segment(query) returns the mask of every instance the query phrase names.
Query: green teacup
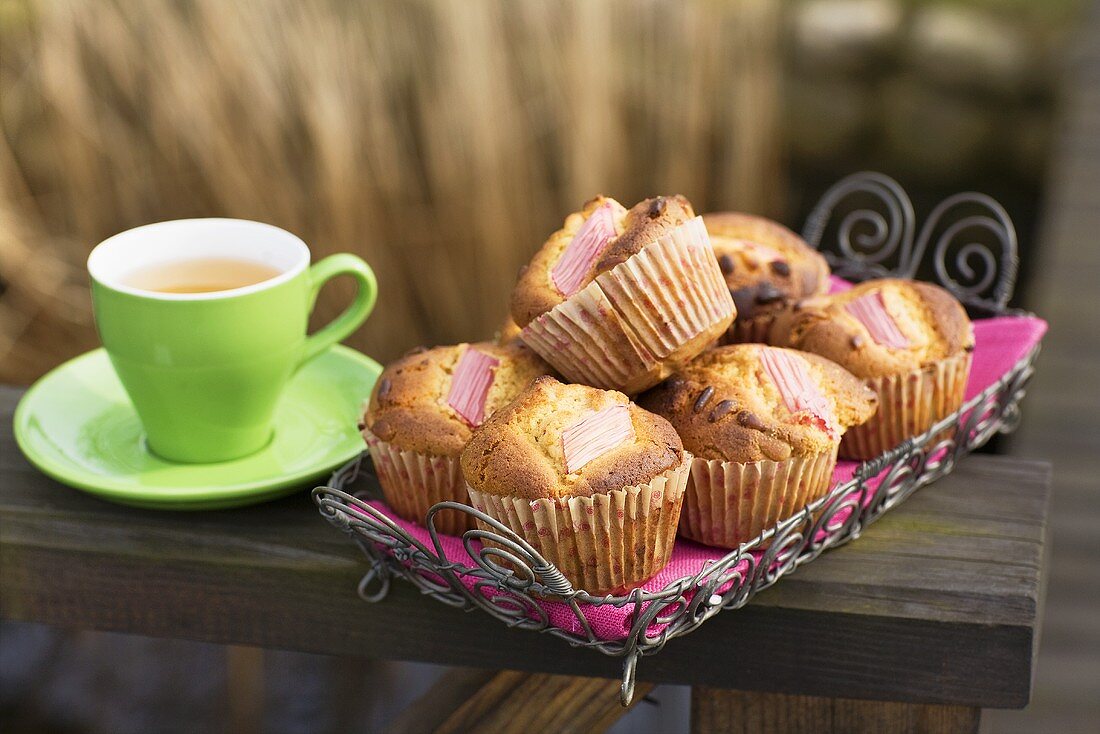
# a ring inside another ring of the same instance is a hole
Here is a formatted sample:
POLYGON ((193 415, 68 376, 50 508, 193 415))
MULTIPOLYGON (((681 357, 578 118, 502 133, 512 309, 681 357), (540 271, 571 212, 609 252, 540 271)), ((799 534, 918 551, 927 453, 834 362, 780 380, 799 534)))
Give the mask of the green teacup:
POLYGON ((166 460, 205 463, 234 459, 260 450, 271 438, 273 413, 282 390, 296 369, 355 331, 370 313, 376 300, 376 280, 366 262, 348 253, 330 256, 310 267, 310 253, 302 239, 271 225, 235 219, 191 219, 150 224, 117 234, 98 245, 88 257, 96 324, 109 357, 143 424, 149 448, 166 460), (180 272, 217 261, 251 264, 268 279, 223 290, 176 292, 142 284, 142 274, 180 272), (307 337, 307 323, 319 290, 327 280, 346 273, 359 281, 355 301, 332 322, 307 337))

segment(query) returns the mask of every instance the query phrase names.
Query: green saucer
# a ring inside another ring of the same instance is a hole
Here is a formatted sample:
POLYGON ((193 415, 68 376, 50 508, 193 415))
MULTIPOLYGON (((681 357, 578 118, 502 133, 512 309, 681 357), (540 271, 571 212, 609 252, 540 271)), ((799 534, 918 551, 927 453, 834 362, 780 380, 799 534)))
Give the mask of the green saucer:
POLYGON ((357 429, 360 410, 382 368, 373 360, 347 347, 337 346, 305 365, 290 381, 276 410, 274 438, 264 450, 240 459, 214 464, 183 464, 166 461, 147 451, 137 416, 103 349, 95 350, 63 364, 38 381, 22 398, 14 416, 14 433, 21 450, 37 468, 61 482, 110 501, 147 508, 185 510, 224 508, 261 502, 302 489, 360 453, 366 446, 357 429))

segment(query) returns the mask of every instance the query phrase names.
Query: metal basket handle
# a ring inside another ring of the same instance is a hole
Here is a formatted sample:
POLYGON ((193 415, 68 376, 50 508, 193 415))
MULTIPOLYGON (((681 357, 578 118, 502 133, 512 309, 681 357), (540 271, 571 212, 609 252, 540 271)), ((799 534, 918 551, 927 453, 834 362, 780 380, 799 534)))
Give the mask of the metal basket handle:
POLYGON ((1003 207, 985 194, 969 192, 952 195, 933 208, 917 234, 915 212, 909 196, 895 180, 878 172, 859 172, 846 177, 829 188, 810 212, 802 232, 806 242, 823 253, 837 275, 857 281, 881 277, 914 278, 930 250, 932 273, 937 281, 966 305, 995 314, 1005 313, 1014 291, 1018 269, 1018 243, 1015 227, 1003 207), (982 240, 970 239, 982 233, 982 240))

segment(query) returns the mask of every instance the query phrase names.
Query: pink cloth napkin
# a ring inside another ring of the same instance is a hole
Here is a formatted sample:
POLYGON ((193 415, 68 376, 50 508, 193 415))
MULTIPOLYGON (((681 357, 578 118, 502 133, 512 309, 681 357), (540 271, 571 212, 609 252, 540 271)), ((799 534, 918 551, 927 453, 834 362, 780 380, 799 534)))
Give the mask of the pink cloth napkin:
MULTIPOLYGON (((970 399, 1004 375, 1040 341, 1047 328, 1046 321, 1032 317, 998 317, 974 321, 976 345, 966 397, 970 399)), ((645 589, 655 591, 684 576, 693 576, 710 563, 718 560, 727 554, 727 550, 708 547, 683 539, 678 539, 669 564, 658 574, 644 585, 645 589)), ((620 609, 608 606, 581 605, 581 609, 596 637, 605 640, 623 639, 628 635, 636 611, 632 605, 620 609)), ((584 634, 570 606, 560 602, 543 601, 541 605, 552 625, 572 632, 584 634)), ((458 537, 440 536, 447 560, 469 567, 476 567, 458 537)), ((431 548, 430 536, 422 527, 398 518, 383 502, 371 500, 371 504, 390 518, 412 536, 431 548)), ((859 462, 840 461, 834 473, 833 483, 848 481, 852 476, 859 462)), ((507 593, 483 589, 482 593, 490 593, 503 598, 507 593)), ((473 589, 473 580, 465 584, 473 589)), ((650 634, 660 628, 653 627, 650 634)))

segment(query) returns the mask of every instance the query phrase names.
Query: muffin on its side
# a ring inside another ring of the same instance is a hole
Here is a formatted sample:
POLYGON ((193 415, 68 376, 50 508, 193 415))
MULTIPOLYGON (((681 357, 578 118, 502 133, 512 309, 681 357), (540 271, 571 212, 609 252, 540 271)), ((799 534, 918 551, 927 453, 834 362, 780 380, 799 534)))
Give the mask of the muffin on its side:
POLYGON ((824 257, 792 231, 770 219, 736 212, 722 212, 703 215, 703 219, 722 273, 736 306, 737 314, 735 321, 723 339, 723 343, 764 342, 773 318, 792 303, 803 298, 828 293, 830 271, 824 257))
POLYGON ((768 336, 773 343, 819 354, 835 362, 863 380, 879 394, 880 410, 870 422, 847 433, 839 451, 843 458, 870 459, 894 447, 906 439, 921 434, 962 405, 969 376, 974 340, 972 325, 962 305, 947 290, 929 283, 899 279, 883 279, 864 282, 843 293, 809 299, 777 317, 768 336))
MULTIPOLYGON (((476 427, 492 413, 509 402, 537 377, 550 372, 550 367, 520 342, 499 345, 487 342, 414 350, 385 368, 376 383, 364 414, 362 432, 366 441, 387 503, 403 518, 423 524, 429 507, 443 500, 467 503, 467 495, 457 459, 476 427)), ((435 517, 436 528, 445 533, 459 534, 474 526, 467 513, 443 512, 435 517)))
POLYGON ((461 455, 462 470, 474 506, 513 530, 562 571, 574 587, 596 595, 625 591, 646 581, 669 562, 691 459, 669 422, 632 404, 625 394, 540 377, 512 402, 478 427, 461 455))
POLYGON ((599 195, 567 218, 562 229, 552 234, 522 273, 512 295, 511 310, 523 340, 569 380, 633 394, 655 384, 716 341, 734 319, 734 304, 716 263, 704 225, 683 196, 661 196, 643 201, 628 210, 612 199, 599 195))
POLYGON ((680 435, 686 449, 695 455, 680 522, 680 534, 708 545, 736 548, 828 492, 840 440, 846 429, 867 421, 875 410, 876 397, 872 391, 838 365, 816 355, 754 344, 722 346, 703 354, 669 380, 639 398, 640 405, 668 419, 680 435))

